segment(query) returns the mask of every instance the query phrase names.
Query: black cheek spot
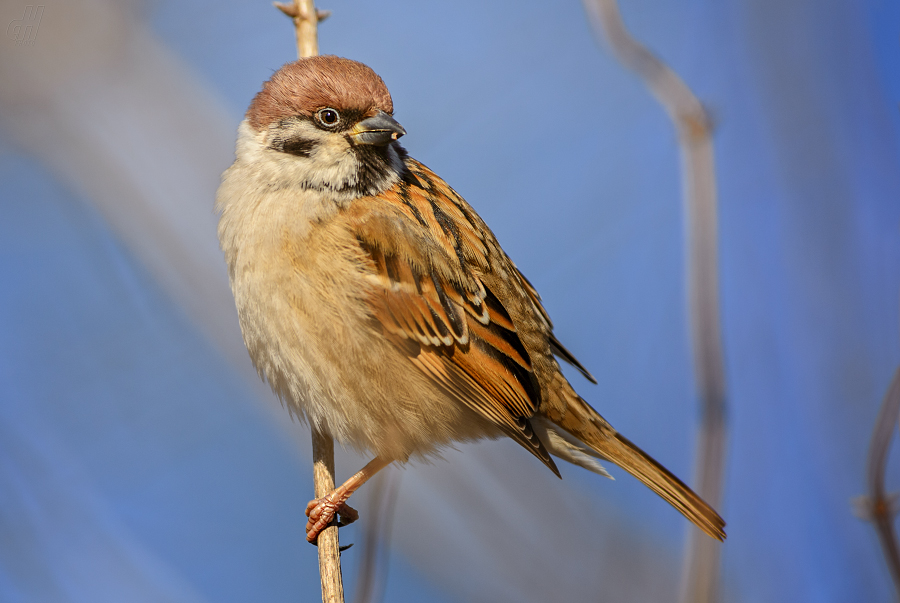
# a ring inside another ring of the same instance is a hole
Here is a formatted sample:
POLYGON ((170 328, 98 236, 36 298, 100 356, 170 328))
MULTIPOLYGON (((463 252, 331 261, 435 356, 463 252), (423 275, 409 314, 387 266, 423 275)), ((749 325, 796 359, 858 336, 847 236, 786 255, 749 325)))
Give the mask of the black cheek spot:
POLYGON ((305 157, 309 157, 316 144, 314 140, 299 138, 284 140, 279 149, 280 151, 297 156, 305 157))

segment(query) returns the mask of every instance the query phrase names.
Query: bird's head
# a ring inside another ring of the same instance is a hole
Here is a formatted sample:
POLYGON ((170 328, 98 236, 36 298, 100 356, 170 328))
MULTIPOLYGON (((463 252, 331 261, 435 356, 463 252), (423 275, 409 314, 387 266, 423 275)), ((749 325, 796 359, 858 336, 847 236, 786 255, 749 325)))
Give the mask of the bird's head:
POLYGON ((246 115, 246 122, 268 159, 276 162, 303 188, 333 193, 340 197, 355 197, 378 194, 402 177, 406 153, 396 140, 407 132, 393 117, 392 99, 382 79, 372 70, 362 63, 333 56, 317 56, 298 60, 282 67, 264 85, 252 102, 246 115))

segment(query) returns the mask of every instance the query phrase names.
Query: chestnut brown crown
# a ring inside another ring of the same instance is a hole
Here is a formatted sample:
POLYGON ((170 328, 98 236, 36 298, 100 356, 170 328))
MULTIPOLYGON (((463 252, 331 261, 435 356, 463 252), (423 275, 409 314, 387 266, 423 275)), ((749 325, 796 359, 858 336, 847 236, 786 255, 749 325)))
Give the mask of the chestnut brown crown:
POLYGON ((381 78, 368 66, 352 60, 330 55, 321 55, 302 59, 286 64, 273 74, 250 104, 246 117, 252 128, 258 131, 273 123, 288 117, 300 115, 310 117, 318 110, 327 107, 339 110, 353 110, 365 116, 374 116, 379 110, 389 114, 393 114, 393 104, 389 91, 381 78))

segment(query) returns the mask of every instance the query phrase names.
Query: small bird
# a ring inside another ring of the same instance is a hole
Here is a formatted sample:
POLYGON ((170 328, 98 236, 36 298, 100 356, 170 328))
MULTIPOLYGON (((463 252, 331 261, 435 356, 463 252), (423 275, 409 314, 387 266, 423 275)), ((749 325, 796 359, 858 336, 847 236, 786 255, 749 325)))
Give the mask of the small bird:
POLYGON ((308 503, 306 534, 310 543, 338 515, 347 522, 357 518, 346 499, 387 464, 432 456, 454 443, 509 436, 560 477, 554 456, 609 478, 597 459, 617 464, 662 497, 708 535, 724 541, 724 520, 685 484, 623 436, 578 395, 561 372, 557 357, 569 363, 596 384, 589 373, 557 339, 537 292, 502 249, 492 232, 467 202, 430 169, 410 157, 397 140, 407 132, 393 117, 393 102, 384 81, 365 64, 333 56, 316 56, 289 63, 278 70, 255 96, 239 128, 235 163, 225 171, 217 194, 218 234, 227 263, 244 341, 257 370, 290 410, 346 446, 375 457, 368 465, 328 495, 308 503))

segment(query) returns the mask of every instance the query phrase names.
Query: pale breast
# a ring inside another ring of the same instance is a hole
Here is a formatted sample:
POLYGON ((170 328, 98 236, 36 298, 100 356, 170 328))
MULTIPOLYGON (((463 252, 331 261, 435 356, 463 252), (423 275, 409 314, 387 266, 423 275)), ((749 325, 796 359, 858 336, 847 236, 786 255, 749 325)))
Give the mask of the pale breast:
POLYGON ((243 231, 259 234, 245 238, 232 254, 232 283, 245 343, 258 370, 291 409, 348 446, 394 458, 428 454, 455 441, 496 436, 496 429, 453 400, 412 366, 410 358, 385 338, 378 323, 373 320, 367 299, 371 292, 369 259, 338 211, 320 217, 313 228, 298 209, 299 201, 294 195, 290 203, 269 203, 270 207, 244 217, 243 231))

